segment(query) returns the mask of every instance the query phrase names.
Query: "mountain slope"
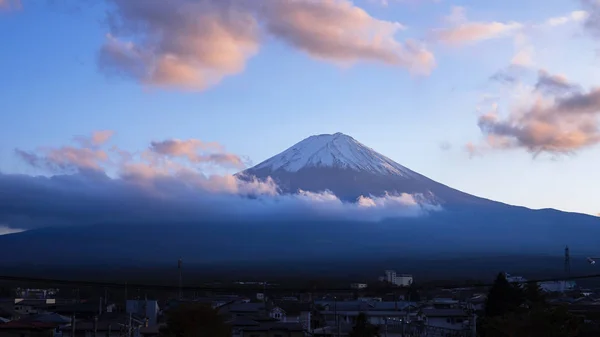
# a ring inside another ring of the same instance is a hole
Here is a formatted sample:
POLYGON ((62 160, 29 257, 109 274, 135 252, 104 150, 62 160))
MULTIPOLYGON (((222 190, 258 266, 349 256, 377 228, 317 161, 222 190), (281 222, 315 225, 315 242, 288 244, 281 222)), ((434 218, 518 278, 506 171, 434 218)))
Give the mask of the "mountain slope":
POLYGON ((548 209, 534 210, 500 203, 470 195, 436 182, 401 165, 365 146, 348 136, 339 134, 310 137, 279 154, 237 175, 243 179, 255 176, 262 179, 273 176, 284 192, 294 192, 299 189, 318 192, 330 189, 340 198, 354 201, 359 195, 381 195, 387 192, 421 194, 444 205, 444 210, 420 217, 385 220, 377 223, 339 220, 304 220, 300 217, 266 217, 259 220, 250 218, 233 220, 199 218, 185 223, 100 223, 94 226, 56 227, 0 236, 0 252, 11 258, 0 260, 0 266, 36 263, 42 265, 61 265, 122 264, 124 260, 148 264, 173 262, 180 257, 189 262, 234 263, 254 264, 272 261, 289 266, 291 261, 304 261, 301 268, 310 269, 313 263, 361 261, 366 263, 388 259, 465 257, 516 254, 531 255, 542 254, 561 255, 565 245, 570 245, 572 253, 596 255, 600 239, 600 218, 548 209))
POLYGON ((397 193, 422 194, 436 202, 452 207, 475 205, 500 208, 503 204, 464 193, 432 180, 399 164, 348 136, 340 133, 311 136, 282 152, 238 174, 238 178, 245 179, 253 177, 260 179, 273 178, 284 193, 294 193, 300 189, 314 192, 331 191, 343 200, 354 201, 360 196, 380 196, 386 193, 397 193))

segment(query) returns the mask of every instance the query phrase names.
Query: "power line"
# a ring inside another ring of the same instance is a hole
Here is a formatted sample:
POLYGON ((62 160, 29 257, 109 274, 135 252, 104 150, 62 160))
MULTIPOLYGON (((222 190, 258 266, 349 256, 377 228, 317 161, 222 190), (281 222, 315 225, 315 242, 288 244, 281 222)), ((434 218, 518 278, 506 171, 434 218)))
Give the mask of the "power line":
MULTIPOLYGON (((240 287, 192 286, 184 286, 141 284, 89 281, 67 280, 38 278, 14 276, 4 276, 0 275, 0 280, 31 283, 42 283, 55 285, 118 288, 125 288, 129 287, 133 288, 172 291, 215 291, 219 292, 252 291, 260 292, 265 291, 266 284, 261 287, 240 287)), ((350 288, 334 288, 310 286, 304 287, 272 287, 266 288, 270 291, 285 292, 367 292, 399 291, 400 289, 396 287, 373 287, 362 290, 350 288)), ((590 274, 586 275, 529 280, 522 283, 534 282, 538 283, 545 282, 576 280, 600 278, 600 274, 590 274)), ((473 283, 475 284, 449 284, 426 287, 432 289, 448 289, 489 287, 494 284, 473 283)))

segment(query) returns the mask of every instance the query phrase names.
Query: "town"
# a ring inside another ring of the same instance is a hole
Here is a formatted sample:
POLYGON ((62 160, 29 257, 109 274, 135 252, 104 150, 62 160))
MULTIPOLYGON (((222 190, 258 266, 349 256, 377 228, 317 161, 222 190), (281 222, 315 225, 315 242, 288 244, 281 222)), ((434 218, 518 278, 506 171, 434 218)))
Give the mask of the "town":
MULTIPOLYGON (((176 286, 157 289, 133 286, 117 289, 108 286, 62 286, 51 288, 4 288, 0 305, 0 336, 31 337, 135 337, 171 336, 163 331, 174 321, 169 316, 183 308, 203 308, 203 315, 194 319, 195 324, 215 324, 220 321, 227 334, 215 332, 211 336, 252 337, 297 337, 310 336, 337 337, 356 336, 357 326, 372 328, 374 332, 360 335, 395 337, 479 336, 480 321, 485 315, 485 306, 492 302, 492 289, 498 285, 478 285, 459 287, 420 287, 413 275, 397 273, 393 270, 385 270, 374 282, 350 282, 345 289, 290 289, 269 282, 239 281, 211 289, 198 289, 191 291, 189 287, 176 286)), ((572 281, 556 280, 535 283, 548 308, 565 308, 570 315, 579 319, 590 335, 597 336, 600 319, 600 291, 582 288, 572 281)), ((514 288, 528 288, 531 282, 522 277, 501 272, 498 277, 514 288)), ((199 312, 187 312, 182 315, 197 315, 199 312)), ((588 336, 580 329, 578 336, 588 336)), ((215 326, 205 328, 213 331, 215 326)))

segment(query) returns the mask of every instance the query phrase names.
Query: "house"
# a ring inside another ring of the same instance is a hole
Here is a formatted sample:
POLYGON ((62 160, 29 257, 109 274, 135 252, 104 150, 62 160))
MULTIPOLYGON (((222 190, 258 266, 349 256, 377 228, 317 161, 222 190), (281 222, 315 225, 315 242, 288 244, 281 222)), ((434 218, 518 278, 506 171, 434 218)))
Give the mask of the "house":
POLYGON ((19 298, 14 300, 14 305, 13 307, 14 311, 21 315, 27 315, 43 313, 48 312, 53 309, 56 305, 55 299, 25 299, 19 298))
POLYGON ((5 337, 54 337, 58 325, 52 323, 34 322, 27 322, 11 321, 11 322, 0 324, 0 336, 5 337))
POLYGON ((266 323, 259 324, 255 326, 247 326, 240 329, 240 337, 304 337, 307 335, 302 325, 298 323, 274 322, 264 322, 266 323))
POLYGON ((159 336, 160 328, 164 325, 162 324, 157 324, 159 325, 145 327, 141 327, 139 330, 140 337, 157 337, 159 336))
POLYGON ((153 326, 157 325, 158 321, 158 316, 160 309, 156 300, 127 300, 126 305, 126 313, 134 314, 140 317, 148 318, 148 325, 153 326))
MULTIPOLYGON (((0 321, 5 322, 6 322, 19 319, 22 315, 19 313, 13 310, 13 306, 11 305, 0 305, 0 321)), ((12 304, 12 302, 9 303, 12 304)))
POLYGON ((367 315, 370 323, 376 325, 388 325, 409 320, 416 319, 418 308, 417 303, 413 302, 398 301, 390 302, 368 302, 367 301, 348 301, 330 302, 316 301, 315 304, 323 308, 320 315, 323 315, 328 326, 336 326, 336 321, 342 326, 353 326, 359 314, 364 313, 367 315))
MULTIPOLYGON (((93 319, 88 319, 76 320, 75 325, 75 337, 93 337, 93 332, 96 331, 99 336, 120 337, 131 325, 133 337, 140 337, 140 329, 145 326, 145 319, 136 315, 124 313, 112 312, 114 313, 105 313, 93 319)), ((72 326, 65 326, 60 328, 64 337, 71 336, 72 326)))
POLYGON ((452 330, 463 330, 468 328, 471 316, 468 313, 461 309, 447 309, 425 308, 421 310, 426 326, 434 327, 452 330))
POLYGON ((312 313, 311 304, 306 303, 282 302, 276 305, 269 311, 269 316, 278 320, 281 322, 292 323, 300 323, 306 331, 311 331, 311 323, 312 313))
POLYGON ((469 301, 469 302, 472 306, 473 310, 477 311, 481 311, 484 310, 485 304, 487 298, 487 294, 475 294, 469 301))

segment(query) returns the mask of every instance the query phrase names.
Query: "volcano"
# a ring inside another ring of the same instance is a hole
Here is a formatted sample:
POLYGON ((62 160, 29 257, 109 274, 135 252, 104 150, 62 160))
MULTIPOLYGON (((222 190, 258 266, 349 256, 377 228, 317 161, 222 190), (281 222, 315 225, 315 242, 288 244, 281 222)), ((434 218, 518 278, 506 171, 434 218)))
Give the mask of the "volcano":
POLYGON ((35 263, 41 265, 121 265, 127 260, 142 264, 170 263, 181 257, 188 262, 230 265, 241 263, 248 266, 264 263, 301 266, 301 270, 308 270, 317 263, 324 265, 349 264, 359 260, 366 264, 384 260, 438 258, 484 256, 561 255, 566 244, 574 254, 597 254, 600 234, 600 218, 548 209, 536 210, 509 205, 467 194, 430 179, 390 159, 345 134, 335 133, 308 137, 279 154, 237 174, 238 179, 274 179, 283 194, 301 191, 317 192, 330 191, 341 199, 354 202, 361 196, 373 196, 409 194, 420 204, 436 204, 438 211, 415 217, 391 218, 369 222, 346 218, 313 220, 296 213, 291 216, 270 213, 262 217, 232 217, 212 218, 200 216, 179 223, 154 220, 132 223, 126 220, 67 227, 49 227, 0 236, 0 251, 11 258, 0 261, 0 265, 19 265, 35 263))
POLYGON ((299 190, 314 192, 332 191, 338 198, 354 203, 360 196, 381 196, 387 194, 400 194, 405 193, 417 196, 426 202, 452 208, 473 206, 500 207, 504 204, 471 195, 452 188, 430 179, 400 164, 368 147, 351 137, 341 133, 310 136, 282 152, 262 162, 255 166, 237 174, 239 179, 254 179, 265 180, 270 177, 275 181, 283 193, 295 193, 299 190))

